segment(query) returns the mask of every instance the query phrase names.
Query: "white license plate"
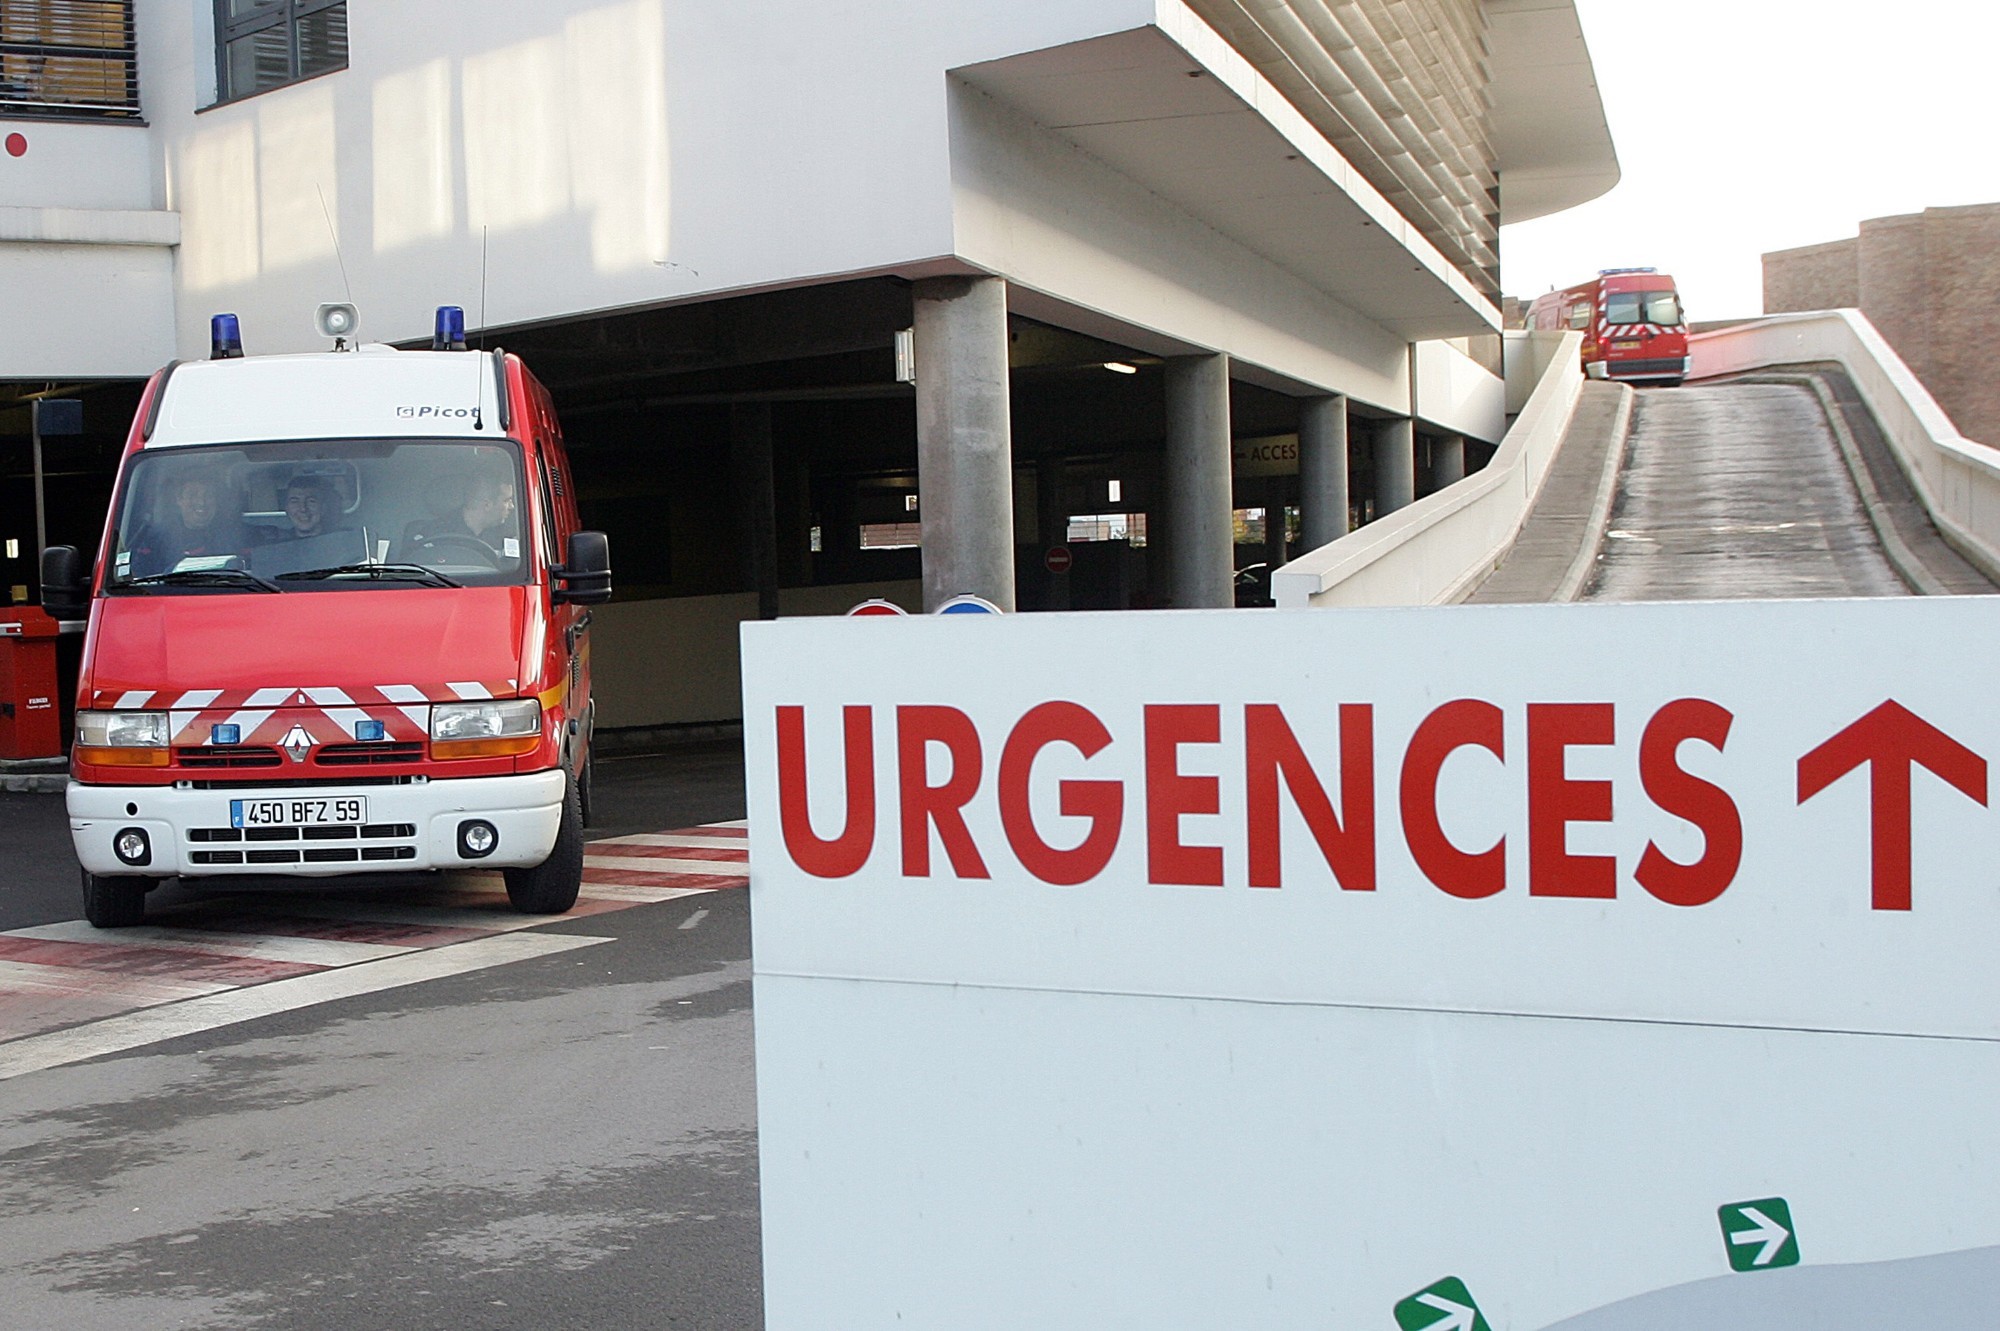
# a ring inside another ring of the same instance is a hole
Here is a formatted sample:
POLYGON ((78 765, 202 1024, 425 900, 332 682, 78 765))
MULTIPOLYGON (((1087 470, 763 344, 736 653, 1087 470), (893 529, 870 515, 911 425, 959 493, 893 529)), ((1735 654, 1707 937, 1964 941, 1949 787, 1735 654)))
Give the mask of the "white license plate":
POLYGON ((231 800, 231 825, 238 828, 273 826, 311 826, 361 824, 366 822, 366 799, 362 797, 231 800))

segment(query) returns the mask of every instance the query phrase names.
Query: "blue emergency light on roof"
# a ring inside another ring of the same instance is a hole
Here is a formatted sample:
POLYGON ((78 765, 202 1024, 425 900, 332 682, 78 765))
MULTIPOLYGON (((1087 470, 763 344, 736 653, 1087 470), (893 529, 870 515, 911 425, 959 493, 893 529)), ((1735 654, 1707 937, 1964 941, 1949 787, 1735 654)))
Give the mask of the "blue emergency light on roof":
POLYGON ((460 306, 439 306, 436 311, 432 349, 436 351, 462 351, 466 349, 464 312, 460 306))
POLYGON ((238 316, 232 313, 214 315, 211 320, 211 360, 243 358, 244 353, 238 316))
POLYGON ((1617 275, 1642 274, 1652 274, 1658 271, 1656 267, 1629 267, 1627 268, 1614 268, 1599 270, 1599 277, 1617 275))

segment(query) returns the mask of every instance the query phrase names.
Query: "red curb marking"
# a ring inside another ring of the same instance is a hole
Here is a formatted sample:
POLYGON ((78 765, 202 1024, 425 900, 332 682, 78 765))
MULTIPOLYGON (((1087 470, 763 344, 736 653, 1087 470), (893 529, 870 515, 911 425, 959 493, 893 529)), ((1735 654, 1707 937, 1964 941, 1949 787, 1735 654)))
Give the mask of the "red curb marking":
POLYGON ((0 937, 0 960, 107 972, 130 977, 157 978, 181 982, 252 984, 322 971, 326 966, 239 956, 213 955, 146 947, 142 944, 107 944, 0 937))
POLYGON ((586 855, 615 855, 620 857, 694 860, 746 864, 748 860, 748 850, 698 847, 660 846, 655 845, 614 842, 594 842, 586 845, 586 855))
POLYGON ((687 874, 601 868, 593 866, 586 869, 584 880, 586 887, 593 883, 608 885, 668 889, 700 889, 704 890, 745 887, 748 877, 736 875, 687 874))

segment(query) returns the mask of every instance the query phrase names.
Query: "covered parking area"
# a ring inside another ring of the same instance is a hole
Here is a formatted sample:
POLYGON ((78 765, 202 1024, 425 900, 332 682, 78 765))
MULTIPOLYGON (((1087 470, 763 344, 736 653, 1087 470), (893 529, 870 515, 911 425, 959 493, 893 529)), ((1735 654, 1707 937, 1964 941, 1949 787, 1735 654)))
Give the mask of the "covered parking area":
MULTIPOLYGON (((694 726, 737 716, 737 624, 746 619, 839 612, 874 596, 922 609, 926 521, 921 494, 917 386, 899 375, 898 334, 912 327, 918 278, 878 276, 510 330, 491 340, 519 353, 551 389, 569 441, 584 521, 611 535, 617 599, 599 611, 593 651, 606 727, 694 726)), ((1168 359, 1153 350, 1009 312, 1007 338, 1014 608, 1024 612, 1153 608, 1172 605, 1168 359)), ((1267 572, 1304 550, 1298 450, 1301 417, 1316 396, 1238 377, 1227 386, 1236 603, 1267 605, 1267 572)), ((1404 439, 1405 418, 1341 398, 1350 522, 1366 522, 1378 511, 1376 443, 1404 439)), ((1483 460, 1489 446, 1419 429, 1414 435, 1415 492, 1421 496, 1483 460)))

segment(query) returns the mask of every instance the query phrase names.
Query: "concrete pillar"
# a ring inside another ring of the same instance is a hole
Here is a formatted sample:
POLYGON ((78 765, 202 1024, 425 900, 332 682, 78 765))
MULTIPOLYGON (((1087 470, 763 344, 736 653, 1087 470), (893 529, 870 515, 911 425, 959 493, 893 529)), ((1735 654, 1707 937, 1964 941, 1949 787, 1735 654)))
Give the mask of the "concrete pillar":
POLYGON ((1373 459, 1375 478, 1375 516, 1378 520, 1413 502, 1415 497, 1415 435, 1413 422, 1406 419, 1379 421, 1373 430, 1373 459))
POLYGON ((1305 550, 1316 549, 1348 533, 1350 501, 1349 492, 1347 398, 1338 395, 1310 399, 1303 404, 1299 429, 1302 541, 1305 550))
POLYGON ((1436 489, 1442 489, 1462 479, 1466 475, 1465 453, 1465 438, 1461 435, 1445 435, 1437 439, 1433 446, 1433 476, 1436 489))
POLYGON ((926 278, 913 284, 920 515, 922 526, 923 601, 927 612, 958 594, 976 594, 1009 612, 1016 608, 1006 289, 1003 279, 984 277, 926 278))
MULTIPOLYGON (((1064 501, 1066 458, 1060 454, 1045 454, 1038 457, 1035 477, 1038 545, 1035 551, 1036 561, 1043 561, 1050 548, 1067 545, 1068 515, 1064 501)), ((1044 563, 1041 570, 1043 592, 1039 607, 1048 610, 1068 610, 1071 606, 1070 573, 1049 571, 1044 563)))
POLYGON ((758 593, 759 619, 778 618, 778 556, 772 416, 770 403, 735 403, 731 409, 731 457, 741 529, 744 581, 758 593))
POLYGON ((1229 419, 1229 368, 1226 354, 1168 358, 1165 369, 1167 429, 1166 467, 1167 513, 1170 530, 1171 604, 1176 608, 1224 608, 1233 606, 1232 454, 1229 419))

